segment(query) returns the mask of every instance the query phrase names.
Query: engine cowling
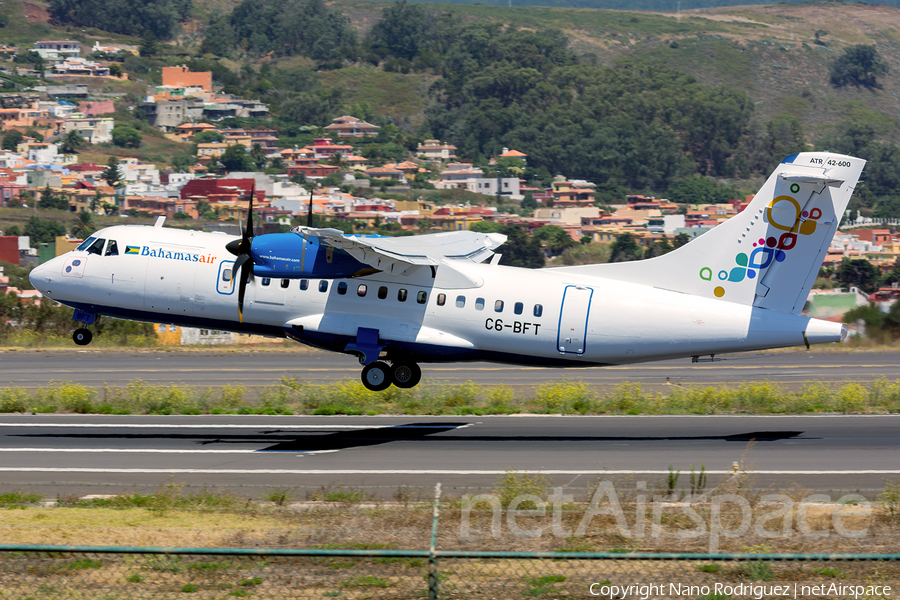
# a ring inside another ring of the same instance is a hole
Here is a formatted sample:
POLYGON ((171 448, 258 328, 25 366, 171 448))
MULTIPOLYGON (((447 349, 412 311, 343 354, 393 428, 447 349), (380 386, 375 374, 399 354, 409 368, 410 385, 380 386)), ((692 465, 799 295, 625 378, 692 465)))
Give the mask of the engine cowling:
POLYGON ((288 279, 314 278, 321 279, 334 279, 351 277, 371 267, 355 259, 343 250, 321 245, 318 238, 312 236, 308 238, 292 233, 274 233, 254 237, 251 246, 251 256, 254 265, 252 274, 261 277, 288 279))

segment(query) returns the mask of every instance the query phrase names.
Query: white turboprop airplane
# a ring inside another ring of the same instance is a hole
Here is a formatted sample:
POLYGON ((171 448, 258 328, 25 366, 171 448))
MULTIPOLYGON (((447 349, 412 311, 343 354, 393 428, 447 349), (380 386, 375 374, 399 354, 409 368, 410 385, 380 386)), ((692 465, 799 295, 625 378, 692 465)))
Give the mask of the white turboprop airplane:
POLYGON ((289 233, 252 236, 252 212, 242 236, 162 228, 162 218, 154 226, 113 226, 98 231, 77 248, 32 270, 31 282, 43 295, 76 309, 73 319, 82 324, 72 337, 80 345, 91 343, 90 326, 96 315, 282 337, 332 351, 355 354, 363 365, 361 380, 369 390, 415 386, 422 376, 418 363, 480 360, 543 366, 605 366, 681 357, 709 360, 723 353, 841 341, 847 336, 843 325, 799 315, 865 164, 863 159, 823 152, 805 152, 785 158, 744 211, 691 242, 663 256, 642 261, 532 270, 498 265, 496 250, 506 236, 462 231, 399 238, 347 236, 336 230, 298 227, 289 233))

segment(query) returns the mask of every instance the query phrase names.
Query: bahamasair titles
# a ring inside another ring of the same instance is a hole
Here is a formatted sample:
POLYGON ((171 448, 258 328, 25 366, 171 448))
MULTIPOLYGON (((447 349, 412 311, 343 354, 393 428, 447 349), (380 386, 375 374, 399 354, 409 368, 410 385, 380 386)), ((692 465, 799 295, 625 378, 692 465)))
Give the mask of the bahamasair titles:
POLYGON ((673 252, 641 261, 532 270, 498 265, 504 235, 459 231, 400 238, 349 236, 333 229, 297 227, 290 232, 254 236, 250 218, 240 237, 154 226, 113 226, 98 231, 75 249, 32 270, 31 283, 44 295, 74 309, 75 343, 88 344, 96 315, 282 337, 327 350, 356 355, 363 366, 361 380, 369 390, 415 386, 421 378, 420 363, 474 360, 562 367, 615 365, 680 357, 711 357, 724 353, 840 341, 847 335, 844 325, 799 315, 865 164, 863 159, 823 152, 805 152, 785 158, 742 212, 673 252))

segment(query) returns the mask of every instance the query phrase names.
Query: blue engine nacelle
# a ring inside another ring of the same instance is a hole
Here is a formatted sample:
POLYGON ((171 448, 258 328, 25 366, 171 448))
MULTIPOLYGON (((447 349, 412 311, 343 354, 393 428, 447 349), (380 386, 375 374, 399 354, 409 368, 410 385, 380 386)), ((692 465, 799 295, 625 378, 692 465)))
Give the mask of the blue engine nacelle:
POLYGON ((253 271, 254 276, 287 279, 313 278, 327 279, 346 278, 371 267, 360 262, 342 250, 320 245, 319 239, 313 235, 307 239, 295 233, 274 233, 254 237, 251 246, 251 256, 254 264, 253 271))

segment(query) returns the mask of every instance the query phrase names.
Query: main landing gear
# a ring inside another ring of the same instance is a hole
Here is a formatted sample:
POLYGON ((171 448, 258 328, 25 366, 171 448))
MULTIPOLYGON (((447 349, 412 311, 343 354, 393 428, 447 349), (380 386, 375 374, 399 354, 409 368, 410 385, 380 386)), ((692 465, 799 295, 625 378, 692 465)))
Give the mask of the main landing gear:
POLYGON ((362 383, 369 391, 382 391, 393 385, 399 388, 408 389, 416 386, 421 379, 421 369, 415 362, 396 362, 389 364, 383 361, 375 361, 365 366, 361 374, 362 383))

